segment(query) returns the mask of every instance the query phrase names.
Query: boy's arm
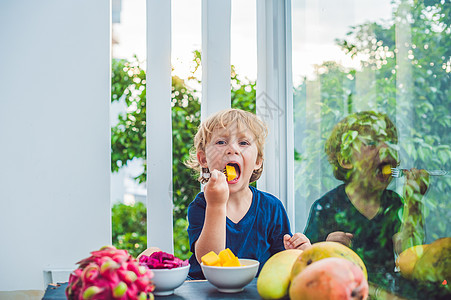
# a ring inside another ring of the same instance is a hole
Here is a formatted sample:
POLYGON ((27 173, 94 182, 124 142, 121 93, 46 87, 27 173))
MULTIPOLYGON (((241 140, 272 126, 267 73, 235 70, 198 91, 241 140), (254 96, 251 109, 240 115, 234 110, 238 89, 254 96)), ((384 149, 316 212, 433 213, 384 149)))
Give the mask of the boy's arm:
POLYGON ((206 203, 205 218, 203 227, 200 235, 194 246, 197 261, 201 264, 201 257, 212 250, 218 253, 226 247, 226 207, 229 194, 228 186, 223 173, 213 169, 209 181, 205 186, 204 192, 206 203))

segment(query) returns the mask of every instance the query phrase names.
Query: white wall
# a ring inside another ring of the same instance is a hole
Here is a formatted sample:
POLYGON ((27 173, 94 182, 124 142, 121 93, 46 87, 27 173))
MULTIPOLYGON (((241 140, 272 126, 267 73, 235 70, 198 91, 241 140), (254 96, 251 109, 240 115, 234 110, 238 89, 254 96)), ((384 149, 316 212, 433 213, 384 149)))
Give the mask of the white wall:
POLYGON ((33 289, 44 289, 43 270, 55 268, 74 268, 77 261, 87 256, 89 252, 111 243, 110 201, 109 196, 110 154, 109 104, 110 98, 110 0, 104 0, 1 0, 0 5, 0 273, 0 290, 33 289))

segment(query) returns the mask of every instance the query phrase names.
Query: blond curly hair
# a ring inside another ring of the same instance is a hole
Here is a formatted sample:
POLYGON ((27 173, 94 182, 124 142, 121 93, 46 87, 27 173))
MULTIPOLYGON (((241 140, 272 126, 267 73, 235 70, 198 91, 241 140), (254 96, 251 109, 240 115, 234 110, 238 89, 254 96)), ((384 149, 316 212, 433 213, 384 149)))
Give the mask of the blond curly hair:
MULTIPOLYGON (((204 183, 205 181, 201 173, 201 166, 197 158, 197 153, 201 151, 205 151, 207 145, 210 141, 214 130, 227 128, 232 125, 237 125, 238 130, 247 129, 253 133, 258 152, 257 159, 263 161, 264 157, 264 146, 266 138, 268 134, 268 129, 265 123, 252 113, 238 109, 228 109, 217 112, 199 125, 198 130, 194 138, 194 144, 190 151, 190 157, 184 164, 192 169, 199 174, 198 181, 204 183)), ((253 182, 259 179, 263 170, 263 163, 260 169, 254 170, 249 182, 253 182)))

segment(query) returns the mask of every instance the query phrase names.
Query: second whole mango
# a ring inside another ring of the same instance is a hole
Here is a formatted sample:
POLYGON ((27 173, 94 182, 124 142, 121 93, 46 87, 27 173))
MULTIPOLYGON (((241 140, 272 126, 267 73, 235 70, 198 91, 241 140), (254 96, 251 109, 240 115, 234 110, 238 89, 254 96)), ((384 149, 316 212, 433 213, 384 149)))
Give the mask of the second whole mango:
POLYGON ((424 252, 428 246, 427 244, 423 245, 417 245, 409 248, 403 251, 398 257, 396 261, 396 265, 399 269, 402 276, 408 279, 413 279, 413 272, 416 262, 422 257, 424 252))
MULTIPOLYGON (((412 278, 420 281, 441 282, 451 282, 451 237, 444 237, 436 240, 426 247, 423 254, 415 263, 412 274, 412 278)), ((449 290, 449 286, 447 283, 446 286, 449 290)))
POLYGON ((293 266, 291 273, 291 280, 298 274, 311 264, 315 262, 326 258, 333 257, 337 257, 346 259, 357 265, 362 271, 366 280, 368 278, 367 271, 364 263, 360 257, 351 249, 338 242, 327 241, 315 243, 310 247, 303 252, 296 260, 293 266))

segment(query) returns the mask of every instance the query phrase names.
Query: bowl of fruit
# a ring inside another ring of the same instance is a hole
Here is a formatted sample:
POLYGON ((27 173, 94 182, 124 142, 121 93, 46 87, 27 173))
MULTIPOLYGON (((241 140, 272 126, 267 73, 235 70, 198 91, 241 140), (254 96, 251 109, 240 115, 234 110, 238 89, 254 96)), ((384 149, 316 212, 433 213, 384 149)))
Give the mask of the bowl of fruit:
POLYGON ((259 262, 253 259, 237 258, 229 248, 223 250, 217 255, 213 250, 202 257, 201 267, 205 278, 221 292, 226 293, 235 293, 243 291, 245 286, 249 284, 255 277, 258 271, 259 266, 259 262))
POLYGON ((139 261, 140 265, 144 265, 151 269, 154 275, 152 279, 155 289, 152 294, 159 296, 164 296, 173 294, 175 289, 181 286, 187 278, 190 266, 187 260, 182 260, 171 254, 162 251, 158 251, 148 255, 139 255, 139 261))

